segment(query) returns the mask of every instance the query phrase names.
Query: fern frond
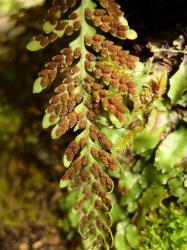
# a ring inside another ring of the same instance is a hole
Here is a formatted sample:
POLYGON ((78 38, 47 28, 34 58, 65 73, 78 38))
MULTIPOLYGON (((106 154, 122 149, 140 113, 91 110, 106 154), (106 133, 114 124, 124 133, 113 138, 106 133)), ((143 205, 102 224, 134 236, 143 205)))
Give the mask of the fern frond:
MULTIPOLYGON (((143 129, 145 121, 138 120, 137 118, 134 118, 134 120, 129 126, 128 130, 119 137, 116 141, 114 145, 115 151, 118 152, 122 152, 129 148, 129 147, 133 140, 139 132, 143 129)), ((135 111, 133 115, 131 115, 132 117, 136 115, 136 113, 135 111)))
POLYGON ((50 100, 43 121, 43 128, 53 127, 51 134, 53 139, 58 139, 71 129, 77 134, 74 139, 66 148, 64 154, 64 165, 67 169, 61 181, 61 187, 68 187, 73 190, 80 189, 80 199, 74 204, 74 209, 79 211, 81 216, 80 227, 80 231, 85 239, 89 237, 88 249, 99 249, 104 246, 107 250, 113 243, 113 239, 110 227, 112 223, 109 213, 112 207, 112 203, 110 195, 113 188, 113 182, 108 174, 108 170, 113 171, 117 171, 119 163, 113 156, 112 151, 113 146, 108 137, 100 131, 101 126, 96 119, 98 114, 102 115, 103 111, 107 112, 112 125, 119 127, 123 126, 127 109, 124 102, 124 97, 133 98, 136 94, 136 87, 132 75, 136 66, 137 58, 105 38, 105 31, 121 39, 132 39, 136 38, 136 33, 128 28, 128 23, 118 5, 114 0, 109 1, 103 0, 99 0, 100 8, 97 8, 98 1, 86 0, 55 0, 44 21, 43 29, 43 33, 35 37, 27 46, 28 50, 35 51, 45 47, 56 40, 66 35, 72 37, 72 41, 48 62, 40 73, 34 83, 33 93, 39 93, 50 85, 55 94, 50 100))

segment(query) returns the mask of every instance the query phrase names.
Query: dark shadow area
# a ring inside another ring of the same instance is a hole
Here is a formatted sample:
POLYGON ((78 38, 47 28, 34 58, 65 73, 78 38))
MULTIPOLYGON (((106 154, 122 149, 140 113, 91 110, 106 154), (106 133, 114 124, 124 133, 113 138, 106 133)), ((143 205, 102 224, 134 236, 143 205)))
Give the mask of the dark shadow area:
POLYGON ((172 1, 166 0, 159 0, 155 1, 143 0, 142 1, 136 0, 120 0, 119 2, 123 9, 126 14, 128 20, 132 27, 137 31, 140 38, 145 41, 145 40, 150 38, 153 39, 164 39, 162 40, 172 39, 177 35, 182 33, 187 37, 187 8, 186 6, 187 4, 185 0, 176 0, 172 1))

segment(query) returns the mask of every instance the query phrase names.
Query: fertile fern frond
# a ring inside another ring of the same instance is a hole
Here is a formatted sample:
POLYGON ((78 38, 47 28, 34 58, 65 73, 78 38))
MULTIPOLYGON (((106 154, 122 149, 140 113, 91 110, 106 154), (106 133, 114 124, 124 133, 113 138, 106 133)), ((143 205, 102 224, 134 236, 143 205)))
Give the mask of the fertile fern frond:
POLYGON ((106 39, 105 33, 109 33, 114 36, 121 39, 136 39, 136 32, 130 29, 127 21, 115 0, 101 0, 97 1, 87 0, 54 0, 53 7, 49 9, 43 25, 43 33, 35 37, 27 46, 28 50, 35 51, 46 47, 56 40, 68 35, 73 40, 48 62, 35 80, 33 92, 38 93, 50 86, 54 89, 54 95, 50 100, 43 121, 43 128, 53 127, 51 134, 53 139, 59 138, 71 129, 75 132, 75 138, 66 148, 64 154, 64 165, 67 169, 61 181, 61 187, 67 186, 73 190, 80 190, 79 200, 74 204, 74 209, 79 211, 81 216, 80 231, 84 238, 89 237, 92 246, 88 246, 88 249, 98 249, 104 246, 107 250, 113 243, 110 227, 112 223, 109 213, 112 207, 112 202, 109 194, 113 188, 113 182, 107 172, 118 171, 119 163, 113 155, 113 146, 109 138, 100 130, 104 125, 96 119, 104 113, 112 127, 120 128, 125 125, 125 115, 129 112, 126 102, 131 101, 135 110, 142 103, 148 101, 137 97, 140 91, 136 84, 135 78, 135 72, 137 68, 138 58, 131 55, 121 47, 106 39))

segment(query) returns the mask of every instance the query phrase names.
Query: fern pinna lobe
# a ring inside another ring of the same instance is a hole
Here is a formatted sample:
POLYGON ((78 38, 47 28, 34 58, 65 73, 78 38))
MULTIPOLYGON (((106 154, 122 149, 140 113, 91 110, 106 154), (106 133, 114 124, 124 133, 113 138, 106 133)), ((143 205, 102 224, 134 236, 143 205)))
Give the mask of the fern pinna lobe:
POLYGON ((61 38, 65 35, 73 37, 73 41, 57 55, 54 56, 51 61, 46 64, 44 68, 39 74, 34 84, 34 93, 39 93, 54 82, 59 85, 54 89, 55 95, 51 98, 43 120, 43 128, 54 126, 51 133, 53 139, 59 138, 72 128, 76 135, 74 139, 66 148, 64 154, 64 164, 67 169, 61 181, 61 187, 68 187, 73 190, 80 190, 79 194, 80 198, 74 205, 74 209, 80 211, 81 216, 80 227, 80 231, 86 239, 89 235, 90 242, 92 242, 92 248, 97 249, 103 246, 107 249, 112 245, 112 235, 110 228, 112 222, 109 213, 112 207, 112 202, 109 194, 113 188, 113 182, 108 174, 108 170, 115 172, 118 167, 118 162, 112 154, 112 150, 113 146, 105 134, 101 132, 103 124, 98 122, 97 117, 102 116, 104 111, 106 113, 112 126, 120 127, 124 122, 124 114, 126 109, 122 99, 126 95, 135 96, 135 90, 133 82, 130 76, 135 67, 136 62, 136 58, 130 55, 119 46, 106 39, 104 34, 108 32, 112 35, 121 39, 133 39, 137 36, 134 31, 129 29, 128 24, 121 11, 117 3, 113 0, 100 0, 96 2, 89 0, 55 0, 44 21, 43 29, 44 33, 35 37, 27 46, 28 50, 35 51, 43 48, 57 39, 61 38), (61 81, 56 77, 60 75, 61 81), (74 40, 73 34, 77 35, 74 40), (68 18, 64 19, 64 15, 68 18))

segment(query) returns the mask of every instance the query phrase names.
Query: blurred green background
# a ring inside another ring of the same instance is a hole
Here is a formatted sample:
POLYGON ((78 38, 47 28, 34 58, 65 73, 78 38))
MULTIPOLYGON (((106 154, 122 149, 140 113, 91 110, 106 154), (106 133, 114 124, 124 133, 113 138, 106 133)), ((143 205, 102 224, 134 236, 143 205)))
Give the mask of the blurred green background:
POLYGON ((46 132, 43 132, 41 128, 41 120, 44 100, 32 95, 32 90, 33 80, 45 57, 44 52, 34 56, 25 49, 26 44, 34 32, 38 32, 41 26, 41 21, 46 9, 43 0, 0 0, 0 250, 54 249, 65 249, 65 243, 58 226, 58 210, 60 194, 59 185, 59 181, 63 171, 63 167, 61 164, 61 157, 57 149, 57 145, 53 144, 46 132))

